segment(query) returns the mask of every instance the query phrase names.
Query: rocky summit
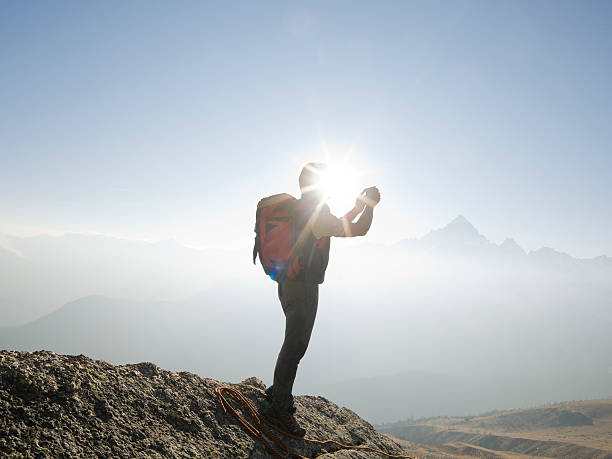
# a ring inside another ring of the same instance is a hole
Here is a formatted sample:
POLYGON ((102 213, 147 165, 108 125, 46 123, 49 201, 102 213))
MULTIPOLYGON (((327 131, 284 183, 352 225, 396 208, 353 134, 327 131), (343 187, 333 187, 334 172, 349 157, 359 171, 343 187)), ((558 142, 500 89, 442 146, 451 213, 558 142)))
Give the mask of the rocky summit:
MULTIPOLYGON (((151 363, 116 366, 81 355, 75 356, 60 355, 46 351, 34 352, 0 351, 0 456, 13 458, 136 457, 153 457, 258 458, 272 456, 261 443, 246 432, 231 414, 223 411, 214 389, 223 383, 190 373, 166 371, 151 363)), ((347 408, 341 408, 322 397, 300 396, 296 398, 297 419, 307 430, 307 437, 323 440, 331 439, 347 444, 368 446, 394 454, 402 454, 402 448, 390 438, 376 432, 372 426, 347 408)), ((305 441, 281 437, 291 452, 307 457, 347 457, 376 458, 384 456, 369 451, 341 450, 336 446, 312 444, 305 441)), ((232 386, 239 390, 260 410, 265 407, 265 385, 255 377, 232 386)), ((233 406, 240 407, 233 399, 229 399, 233 406)))

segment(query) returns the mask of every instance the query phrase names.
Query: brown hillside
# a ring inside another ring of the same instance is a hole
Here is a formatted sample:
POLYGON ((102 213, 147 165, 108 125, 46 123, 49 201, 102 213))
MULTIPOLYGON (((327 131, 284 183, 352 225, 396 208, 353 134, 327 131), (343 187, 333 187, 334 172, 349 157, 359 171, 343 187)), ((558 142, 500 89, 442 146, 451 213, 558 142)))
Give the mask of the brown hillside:
POLYGON ((382 426, 379 430, 404 440, 429 445, 432 450, 426 454, 420 453, 424 457, 539 457, 562 458, 612 458, 612 399, 566 402, 529 409, 520 409, 490 413, 482 416, 454 418, 447 417, 433 418, 411 422, 403 422, 382 426))

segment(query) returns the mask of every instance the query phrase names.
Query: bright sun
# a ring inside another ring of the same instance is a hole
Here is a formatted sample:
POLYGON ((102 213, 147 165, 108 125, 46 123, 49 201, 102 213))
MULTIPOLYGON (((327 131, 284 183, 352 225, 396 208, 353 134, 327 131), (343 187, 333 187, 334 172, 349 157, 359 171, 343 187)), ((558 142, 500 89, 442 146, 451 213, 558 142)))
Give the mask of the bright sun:
POLYGON ((345 212, 351 209, 355 203, 355 199, 361 190, 358 187, 358 174, 344 162, 327 161, 327 168, 321 174, 319 185, 326 195, 327 202, 334 213, 341 212, 345 212))

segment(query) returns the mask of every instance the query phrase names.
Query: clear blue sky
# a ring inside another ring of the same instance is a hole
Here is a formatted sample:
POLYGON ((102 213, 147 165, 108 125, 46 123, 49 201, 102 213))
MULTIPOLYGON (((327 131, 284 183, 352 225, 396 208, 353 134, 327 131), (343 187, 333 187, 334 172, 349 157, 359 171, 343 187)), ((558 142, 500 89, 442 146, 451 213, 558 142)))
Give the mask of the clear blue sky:
POLYGON ((0 232, 19 234, 53 231, 92 231, 152 239, 173 238, 192 245, 247 245, 251 242, 255 203, 262 196, 282 191, 297 192, 297 176, 301 162, 321 157, 324 143, 338 156, 351 148, 354 164, 372 171, 363 184, 378 184, 384 196, 370 238, 387 242, 418 235, 447 223, 460 212, 495 243, 510 235, 527 250, 549 245, 577 256, 612 255, 612 90, 612 1, 305 2, 40 2, 2 1, 0 11, 0 232))

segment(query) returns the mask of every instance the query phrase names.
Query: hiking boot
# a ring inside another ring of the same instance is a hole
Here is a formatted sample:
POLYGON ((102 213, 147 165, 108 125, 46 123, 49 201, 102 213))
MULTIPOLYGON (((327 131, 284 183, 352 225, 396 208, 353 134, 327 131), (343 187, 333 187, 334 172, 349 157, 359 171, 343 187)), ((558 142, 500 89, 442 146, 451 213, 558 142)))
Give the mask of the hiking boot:
MULTIPOLYGON (((265 394, 266 398, 269 403, 273 405, 277 405, 277 403, 275 403, 274 396, 274 386, 272 385, 266 389, 265 394)), ((296 413, 296 409, 293 402, 293 397, 291 396, 287 409, 291 415, 296 413)))
POLYGON ((287 410, 277 409, 272 405, 271 408, 263 413, 267 421, 273 426, 278 428, 281 432, 285 432, 298 437, 304 437, 306 430, 299 425, 293 414, 287 410))

